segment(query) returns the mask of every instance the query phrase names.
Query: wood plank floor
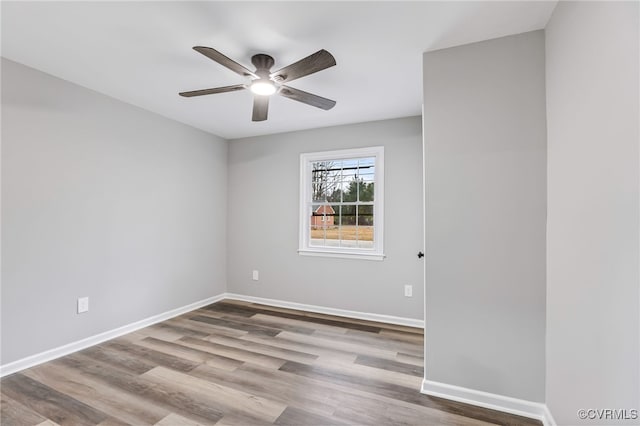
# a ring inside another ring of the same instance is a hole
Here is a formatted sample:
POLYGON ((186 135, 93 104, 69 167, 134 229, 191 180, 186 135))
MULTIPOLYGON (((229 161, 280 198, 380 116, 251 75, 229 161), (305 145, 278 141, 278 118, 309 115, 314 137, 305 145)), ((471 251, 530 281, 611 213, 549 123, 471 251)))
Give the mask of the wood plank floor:
POLYGON ((3 378, 1 382, 1 425, 164 425, 421 425, 541 425, 538 421, 419 394, 423 370, 423 335, 420 329, 356 320, 227 300, 200 309, 84 350, 3 378))

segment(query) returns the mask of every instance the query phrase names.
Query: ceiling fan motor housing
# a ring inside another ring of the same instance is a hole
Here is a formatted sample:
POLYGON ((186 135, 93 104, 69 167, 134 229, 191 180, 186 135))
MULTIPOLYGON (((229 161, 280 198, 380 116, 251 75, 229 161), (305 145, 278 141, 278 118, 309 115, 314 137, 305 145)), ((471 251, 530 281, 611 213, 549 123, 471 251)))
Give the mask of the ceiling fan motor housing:
POLYGON ((270 68, 274 65, 275 61, 271 56, 264 54, 257 54, 252 56, 251 60, 252 64, 256 67, 256 74, 263 78, 269 78, 269 72, 270 68))

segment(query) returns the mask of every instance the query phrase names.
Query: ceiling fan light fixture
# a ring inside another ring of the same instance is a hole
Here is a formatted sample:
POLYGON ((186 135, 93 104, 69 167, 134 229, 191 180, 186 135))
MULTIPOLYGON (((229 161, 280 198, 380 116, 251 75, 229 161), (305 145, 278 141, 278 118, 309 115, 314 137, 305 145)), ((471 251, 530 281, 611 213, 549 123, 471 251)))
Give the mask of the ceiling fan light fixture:
POLYGON ((257 95, 268 96, 274 94, 276 90, 275 84, 271 81, 267 79, 258 79, 253 81, 250 88, 253 93, 257 95))

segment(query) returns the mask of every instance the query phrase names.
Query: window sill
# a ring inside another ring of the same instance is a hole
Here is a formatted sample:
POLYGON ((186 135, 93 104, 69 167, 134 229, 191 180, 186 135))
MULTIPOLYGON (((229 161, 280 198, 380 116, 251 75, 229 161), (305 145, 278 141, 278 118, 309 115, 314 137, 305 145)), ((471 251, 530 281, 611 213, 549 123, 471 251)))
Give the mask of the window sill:
POLYGON ((386 256, 384 254, 364 253, 363 252, 353 253, 337 251, 314 250, 308 249, 299 249, 298 254, 303 256, 326 257, 338 258, 351 259, 368 260, 373 261, 383 261, 386 256))

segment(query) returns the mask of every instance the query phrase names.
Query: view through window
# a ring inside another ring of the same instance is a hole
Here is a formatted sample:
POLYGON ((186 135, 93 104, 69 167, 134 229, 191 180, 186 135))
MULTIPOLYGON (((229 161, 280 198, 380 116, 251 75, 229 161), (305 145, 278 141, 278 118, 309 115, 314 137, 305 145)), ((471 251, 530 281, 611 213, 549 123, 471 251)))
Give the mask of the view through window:
POLYGON ((312 168, 312 204, 310 222, 310 246, 345 247, 373 248, 374 230, 375 157, 367 157, 328 161, 322 161, 314 162, 312 168))
POLYGON ((301 237, 300 252, 314 252, 373 255, 382 256, 382 189, 383 149, 379 147, 318 153, 301 154, 301 237))

